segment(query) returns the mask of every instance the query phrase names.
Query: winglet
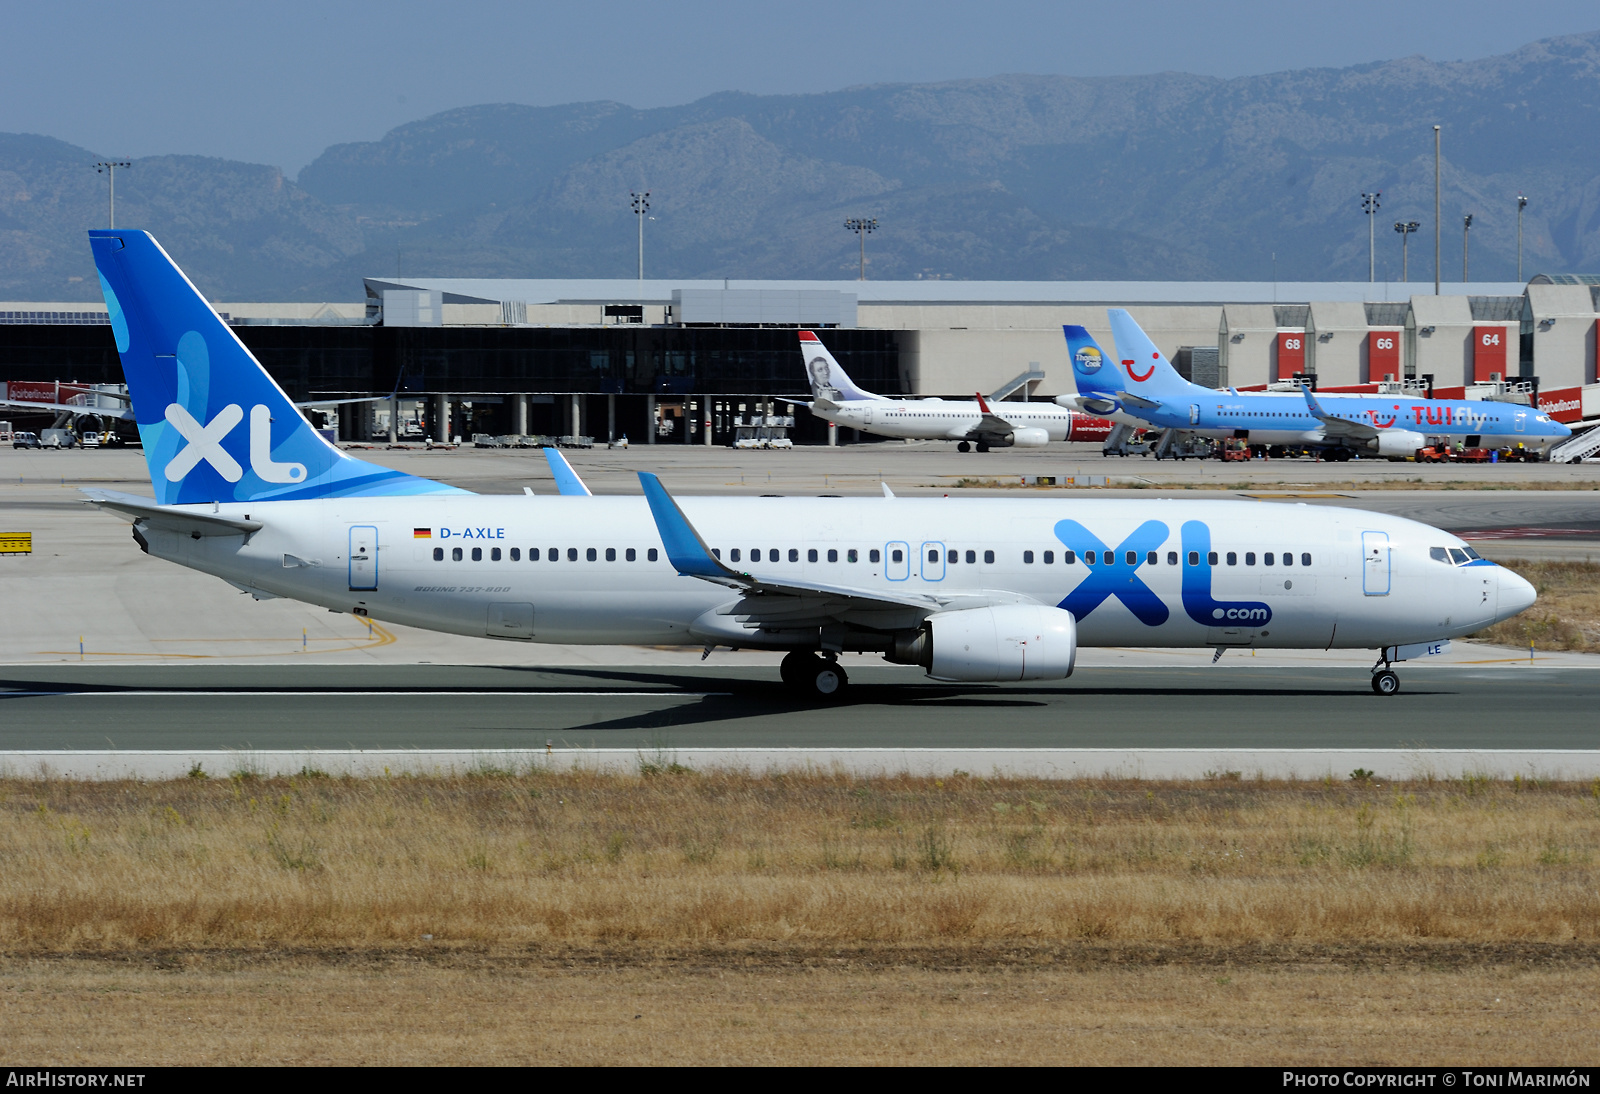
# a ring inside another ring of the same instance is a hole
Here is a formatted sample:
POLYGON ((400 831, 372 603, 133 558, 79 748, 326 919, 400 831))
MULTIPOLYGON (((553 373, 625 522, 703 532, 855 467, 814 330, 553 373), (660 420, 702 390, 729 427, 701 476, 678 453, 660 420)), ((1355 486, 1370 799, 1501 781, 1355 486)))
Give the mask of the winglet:
POLYGON ((894 499, 896 496, 886 482, 880 482, 880 484, 884 498, 894 499))
POLYGON ((592 493, 573 469, 562 453, 556 448, 545 448, 544 452, 560 494, 566 496, 592 496, 592 493))
POLYGON ((982 413, 988 416, 991 412, 990 409, 981 393, 975 393, 978 404, 982 413))
POLYGON ((669 560, 680 575, 698 577, 720 583, 743 585, 748 584, 748 577, 730 569, 714 556, 654 473, 638 472, 639 477, 656 526, 669 560))
POLYGON ((1301 388, 1311 413, 1315 417, 1320 420, 1326 419, 1330 417, 1323 409, 1315 397, 1309 385, 1303 385, 1301 388))

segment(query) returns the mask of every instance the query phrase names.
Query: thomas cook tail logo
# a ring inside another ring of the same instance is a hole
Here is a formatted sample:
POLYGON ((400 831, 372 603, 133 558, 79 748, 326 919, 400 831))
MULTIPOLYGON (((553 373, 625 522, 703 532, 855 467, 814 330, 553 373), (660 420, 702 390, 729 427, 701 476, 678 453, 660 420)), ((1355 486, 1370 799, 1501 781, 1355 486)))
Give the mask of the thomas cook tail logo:
POLYGON ((1086 376, 1095 374, 1100 370, 1103 364, 1103 357, 1101 352, 1096 346, 1088 345, 1080 348, 1075 355, 1073 360, 1075 371, 1086 376))
MULTIPOLYGON (((211 421, 201 425, 181 404, 174 403, 167 406, 163 416, 188 443, 168 462, 163 472, 170 482, 180 482, 202 462, 208 463, 226 482, 237 483, 244 477, 244 471, 238 461, 223 446, 223 442, 243 419, 244 413, 239 404, 230 404, 222 408, 211 421)), ((302 463, 274 463, 271 453, 271 412, 267 406, 259 404, 252 408, 250 415, 249 448, 250 470, 263 482, 280 484, 297 483, 305 480, 307 470, 302 463)))

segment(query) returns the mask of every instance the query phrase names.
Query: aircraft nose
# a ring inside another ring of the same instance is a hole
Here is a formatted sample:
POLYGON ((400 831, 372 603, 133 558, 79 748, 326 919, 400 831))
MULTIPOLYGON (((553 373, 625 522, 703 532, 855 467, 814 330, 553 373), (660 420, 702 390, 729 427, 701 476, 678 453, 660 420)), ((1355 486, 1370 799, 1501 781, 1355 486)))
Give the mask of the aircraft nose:
POLYGON ((1498 618, 1503 619, 1510 618, 1532 606, 1538 597, 1535 588, 1527 580, 1507 569, 1499 567, 1498 605, 1498 618))

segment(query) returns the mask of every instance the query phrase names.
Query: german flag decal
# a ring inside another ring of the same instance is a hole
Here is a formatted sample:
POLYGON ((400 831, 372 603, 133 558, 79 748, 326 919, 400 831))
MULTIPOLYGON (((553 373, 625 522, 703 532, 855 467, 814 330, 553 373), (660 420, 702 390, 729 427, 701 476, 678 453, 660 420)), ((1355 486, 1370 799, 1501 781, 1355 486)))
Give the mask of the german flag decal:
POLYGON ((432 538, 431 528, 414 528, 414 538, 419 539, 425 539, 432 538))

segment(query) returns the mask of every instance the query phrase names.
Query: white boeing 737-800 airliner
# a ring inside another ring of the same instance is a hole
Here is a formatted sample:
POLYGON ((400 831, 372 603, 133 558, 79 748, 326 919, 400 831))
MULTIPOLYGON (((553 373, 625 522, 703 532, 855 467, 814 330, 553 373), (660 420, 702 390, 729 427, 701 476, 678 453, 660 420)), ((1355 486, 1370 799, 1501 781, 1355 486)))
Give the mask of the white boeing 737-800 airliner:
POLYGON ((1348 509, 1189 500, 973 499, 671 497, 653 474, 640 474, 644 497, 591 497, 577 483, 563 496, 481 496, 357 460, 324 441, 148 233, 107 229, 89 233, 152 478, 155 498, 88 489, 92 501, 133 521, 135 539, 148 553, 219 577, 259 598, 282 597, 419 628, 517 641, 750 648, 788 651, 781 673, 789 684, 814 696, 839 696, 847 680, 838 653, 871 651, 949 681, 1055 680, 1071 675, 1079 645, 1378 649, 1373 688, 1387 694, 1399 686, 1389 666, 1531 606, 1532 586, 1445 533, 1407 519, 1348 509))
POLYGON ((800 347, 813 397, 812 403, 803 403, 812 413, 831 423, 890 438, 956 441, 961 453, 975 447, 979 453, 1003 447, 1041 447, 1053 441, 1103 441, 1110 434, 1110 421, 1046 402, 997 402, 997 409, 979 393, 973 401, 934 399, 893 399, 860 389, 812 330, 799 331, 800 347))

